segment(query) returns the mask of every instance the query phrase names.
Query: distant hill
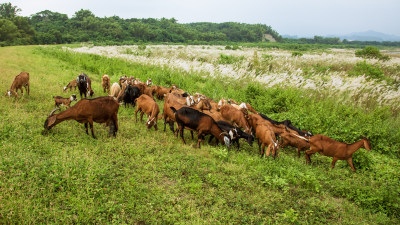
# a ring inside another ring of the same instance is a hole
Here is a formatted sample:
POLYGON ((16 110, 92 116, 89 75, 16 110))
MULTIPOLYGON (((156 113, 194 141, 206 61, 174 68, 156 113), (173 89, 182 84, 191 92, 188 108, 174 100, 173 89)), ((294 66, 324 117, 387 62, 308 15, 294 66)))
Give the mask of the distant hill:
POLYGON ((350 41, 356 40, 359 41, 376 41, 380 42, 387 41, 397 42, 400 41, 400 36, 392 35, 387 34, 370 30, 369 31, 353 33, 347 35, 339 36, 340 39, 346 39, 350 41))
MULTIPOLYGON (((370 30, 369 31, 361 32, 355 32, 350 34, 342 35, 327 35, 322 37, 337 37, 341 39, 342 40, 346 39, 349 41, 373 41, 382 42, 386 41, 395 42, 400 42, 400 36, 392 35, 387 34, 370 30)), ((282 35, 283 38, 296 39, 303 38, 296 35, 282 35)), ((307 38, 314 38, 312 37, 304 37, 307 38)))

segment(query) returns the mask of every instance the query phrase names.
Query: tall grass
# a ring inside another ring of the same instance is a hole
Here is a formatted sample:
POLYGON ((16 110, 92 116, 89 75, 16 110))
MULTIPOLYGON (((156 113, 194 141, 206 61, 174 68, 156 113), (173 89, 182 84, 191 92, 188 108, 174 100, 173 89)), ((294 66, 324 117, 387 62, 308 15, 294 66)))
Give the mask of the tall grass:
POLYGON ((205 77, 201 74, 176 72, 166 68, 129 63, 123 60, 84 54, 76 54, 51 48, 15 47, 0 49, 1 90, 8 88, 13 77, 22 69, 31 73, 31 95, 18 99, 0 98, 0 111, 3 116, 0 126, 1 135, 0 164, 0 222, 5 223, 242 223, 275 223, 290 224, 331 223, 360 224, 399 223, 399 162, 397 156, 399 147, 395 140, 399 126, 397 118, 393 118, 387 108, 379 108, 366 112, 361 108, 352 107, 340 104, 334 98, 318 99, 317 93, 306 93, 293 89, 267 89, 256 83, 205 77), (356 140, 361 133, 372 138, 373 149, 370 153, 360 149, 354 156, 358 170, 354 175, 345 162, 338 162, 334 170, 329 170, 330 158, 314 155, 312 165, 304 165, 304 158, 298 159, 293 149, 284 149, 279 160, 261 159, 257 156, 258 149, 242 143, 243 149, 238 151, 220 146, 206 145, 200 149, 192 148, 195 143, 187 136, 188 144, 184 145, 169 132, 147 130, 143 124, 133 122, 133 108, 119 107, 119 131, 116 138, 108 138, 107 130, 101 125, 95 124, 96 140, 85 134, 83 126, 73 121, 64 122, 54 127, 48 135, 42 135, 44 120, 53 107, 52 95, 68 95, 62 92, 62 87, 80 72, 86 72, 92 79, 93 88, 97 96, 101 96, 100 78, 103 73, 109 74, 113 82, 124 74, 146 79, 150 76, 154 83, 167 86, 173 83, 190 92, 200 92, 214 98, 228 97, 241 101, 248 101, 258 110, 278 120, 290 118, 295 125, 316 133, 323 133, 340 140, 350 142, 356 140))

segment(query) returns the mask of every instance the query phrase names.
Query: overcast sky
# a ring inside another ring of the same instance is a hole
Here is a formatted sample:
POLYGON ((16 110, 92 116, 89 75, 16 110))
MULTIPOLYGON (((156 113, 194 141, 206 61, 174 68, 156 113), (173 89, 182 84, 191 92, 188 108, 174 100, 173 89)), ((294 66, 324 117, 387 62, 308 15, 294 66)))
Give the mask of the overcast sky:
POLYGON ((0 3, 10 2, 21 9, 20 15, 27 16, 46 10, 67 14, 70 19, 79 9, 87 9, 93 12, 98 17, 118 16, 122 18, 176 18, 179 23, 202 22, 235 22, 255 24, 259 23, 268 25, 282 35, 312 36, 317 35, 340 35, 370 30, 400 36, 400 0, 274 0, 248 0, 244 1, 232 0, 107 0, 5 0, 0 0, 0 3))

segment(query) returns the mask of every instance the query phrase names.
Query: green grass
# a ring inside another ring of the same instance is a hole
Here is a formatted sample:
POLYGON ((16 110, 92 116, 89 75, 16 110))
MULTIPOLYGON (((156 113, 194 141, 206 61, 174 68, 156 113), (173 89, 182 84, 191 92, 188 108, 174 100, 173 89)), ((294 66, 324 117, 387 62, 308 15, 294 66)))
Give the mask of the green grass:
POLYGON ((399 120, 386 108, 375 108, 367 109, 341 105, 332 98, 322 98, 312 93, 308 95, 297 90, 267 89, 251 82, 214 80, 195 74, 182 73, 159 67, 132 64, 125 61, 97 56, 66 53, 52 48, 27 47, 0 47, 0 89, 3 94, 19 71, 28 71, 31 76, 31 95, 18 98, 0 97, 0 223, 185 223, 253 223, 306 224, 324 223, 337 224, 399 224, 400 200, 399 144, 399 120), (61 122, 47 134, 43 134, 44 121, 54 106, 51 96, 56 95, 68 96, 72 93, 62 93, 62 87, 83 71, 92 78, 92 85, 96 96, 101 96, 100 80, 103 73, 108 73, 114 83, 123 73, 144 79, 151 77, 154 83, 167 86, 173 83, 190 92, 200 92, 214 98, 227 97, 249 102, 257 109, 276 119, 290 118, 294 124, 317 133, 323 133, 342 141, 350 142, 356 140, 361 133, 370 136, 373 142, 373 149, 370 153, 361 148, 355 155, 357 171, 354 175, 346 162, 339 161, 334 171, 328 168, 332 159, 317 155, 312 157, 313 165, 305 165, 304 158, 297 158, 295 150, 289 148, 281 151, 281 158, 277 160, 258 158, 256 146, 251 147, 243 142, 241 151, 205 144, 200 150, 193 147, 195 143, 186 131, 186 146, 169 131, 163 133, 163 123, 158 121, 159 131, 147 130, 144 124, 134 122, 134 109, 121 106, 119 112, 119 131, 116 138, 109 138, 107 129, 101 124, 95 124, 94 129, 97 139, 85 134, 84 126, 74 121, 61 122))

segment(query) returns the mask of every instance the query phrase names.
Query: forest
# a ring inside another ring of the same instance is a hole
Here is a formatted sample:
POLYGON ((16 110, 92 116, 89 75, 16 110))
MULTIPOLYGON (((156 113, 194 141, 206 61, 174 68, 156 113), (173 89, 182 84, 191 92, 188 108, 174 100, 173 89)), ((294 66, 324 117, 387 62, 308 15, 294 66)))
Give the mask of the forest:
POLYGON ((98 44, 112 45, 131 44, 136 44, 137 42, 158 43, 215 44, 240 43, 256 43, 269 42, 270 40, 264 38, 265 34, 269 34, 277 43, 298 44, 318 44, 348 46, 352 45, 363 46, 367 45, 394 46, 400 46, 400 42, 366 42, 342 40, 338 38, 326 38, 318 36, 311 38, 290 39, 284 38, 276 31, 269 26, 264 24, 249 24, 234 22, 215 23, 207 22, 201 22, 185 24, 180 23, 174 18, 163 18, 159 19, 153 18, 134 18, 124 19, 117 16, 99 18, 89 10, 85 9, 79 10, 70 18, 65 14, 48 10, 41 11, 28 17, 17 16, 21 9, 9 3, 4 3, 0 5, 0 46, 39 44, 62 44, 82 42, 92 42, 98 44))

